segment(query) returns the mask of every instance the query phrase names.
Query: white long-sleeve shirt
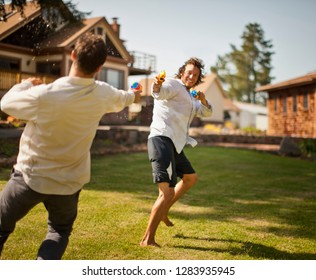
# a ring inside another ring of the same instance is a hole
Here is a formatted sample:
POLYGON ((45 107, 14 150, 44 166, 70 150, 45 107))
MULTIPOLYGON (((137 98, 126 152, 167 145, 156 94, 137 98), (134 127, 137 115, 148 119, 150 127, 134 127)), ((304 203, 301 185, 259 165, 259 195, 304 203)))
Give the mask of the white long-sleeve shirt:
POLYGON ((192 121, 195 116, 202 117, 206 117, 211 116, 212 112, 211 106, 208 107, 203 105, 200 101, 192 97, 190 93, 180 79, 166 79, 161 88, 160 87, 160 92, 156 93, 152 91, 152 95, 154 98, 154 102, 153 119, 151 124, 149 137, 160 136, 165 136, 170 138, 173 142, 178 153, 181 152, 186 144, 196 145, 196 141, 189 136, 189 128, 192 121))
POLYGON ((133 93, 115 89, 106 83, 87 78, 63 77, 48 85, 43 84, 35 87, 28 81, 16 85, 4 95, 1 101, 1 110, 17 118, 28 121, 20 138, 20 148, 15 169, 21 172, 27 184, 36 192, 47 194, 72 194, 82 188, 90 179, 90 149, 101 117, 106 113, 120 111, 133 102, 135 97, 133 93))

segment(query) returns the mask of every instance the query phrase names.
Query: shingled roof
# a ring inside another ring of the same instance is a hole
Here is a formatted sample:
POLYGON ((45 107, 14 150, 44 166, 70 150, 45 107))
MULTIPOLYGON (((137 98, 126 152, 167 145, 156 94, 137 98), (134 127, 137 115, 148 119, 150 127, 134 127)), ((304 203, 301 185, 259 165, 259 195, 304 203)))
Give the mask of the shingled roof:
POLYGON ((316 83, 316 72, 312 72, 302 76, 298 77, 285 81, 274 84, 271 84, 259 87, 256 90, 256 92, 264 92, 264 91, 268 92, 277 90, 287 88, 298 86, 311 84, 316 83))

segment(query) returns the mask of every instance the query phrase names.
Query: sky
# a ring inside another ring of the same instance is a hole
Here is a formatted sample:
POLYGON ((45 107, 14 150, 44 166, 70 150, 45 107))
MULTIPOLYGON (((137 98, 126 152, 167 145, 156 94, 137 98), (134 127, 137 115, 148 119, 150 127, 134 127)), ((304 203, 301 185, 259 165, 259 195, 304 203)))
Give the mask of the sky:
POLYGON ((205 72, 210 74, 210 67, 216 63, 218 55, 223 55, 231 52, 231 44, 239 48, 242 43, 241 37, 248 23, 259 23, 264 32, 264 40, 271 40, 273 45, 272 49, 274 53, 271 64, 273 68, 271 74, 274 78, 272 84, 304 75, 310 72, 316 71, 316 0, 187 0, 72 0, 79 11, 92 13, 88 17, 96 17, 103 16, 110 24, 113 17, 117 17, 120 25, 120 38, 125 40, 125 45, 128 51, 139 51, 156 56, 157 62, 157 71, 165 70, 168 76, 173 76, 188 58, 194 56, 202 59, 205 65, 205 72))

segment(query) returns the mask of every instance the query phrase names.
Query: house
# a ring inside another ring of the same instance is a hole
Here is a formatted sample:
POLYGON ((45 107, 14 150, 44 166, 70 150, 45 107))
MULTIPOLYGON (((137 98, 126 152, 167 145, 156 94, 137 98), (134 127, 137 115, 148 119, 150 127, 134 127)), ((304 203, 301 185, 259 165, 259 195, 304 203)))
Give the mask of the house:
MULTIPOLYGON (((192 123, 192 126, 200 126, 207 123, 222 124, 224 121, 224 102, 225 94, 220 82, 216 74, 212 73, 205 76, 204 82, 196 87, 195 90, 205 92, 206 98, 211 104, 213 109, 213 113, 211 117, 195 118, 192 123)), ((140 121, 139 122, 143 125, 147 125, 151 123, 153 107, 153 99, 151 95, 151 86, 153 82, 153 78, 146 77, 139 82, 143 85, 142 100, 141 104, 142 108, 141 113, 139 117, 140 121)))
POLYGON ((268 129, 267 134, 273 136, 286 136, 293 137, 316 138, 316 71, 305 75, 274 84, 262 86, 256 89, 257 92, 268 92, 268 98, 267 103, 268 111, 268 129))
POLYGON ((225 100, 225 110, 227 118, 231 121, 235 128, 241 128, 239 129, 248 128, 254 128, 258 130, 265 131, 267 130, 268 122, 267 111, 267 107, 255 104, 240 102, 228 100, 225 100))
MULTIPOLYGON (((137 68, 137 61, 133 53, 128 52, 122 39, 120 39, 120 26, 117 18, 113 18, 111 24, 103 17, 88 18, 79 23, 75 23, 65 22, 60 16, 59 12, 54 9, 54 15, 57 20, 53 29, 51 26, 53 24, 49 21, 48 12, 32 1, 27 3, 24 10, 24 16, 22 17, 19 11, 11 10, 8 3, 5 7, 8 13, 7 20, 0 22, 0 97, 15 84, 28 77, 36 75, 43 78, 44 82, 48 83, 62 76, 67 75, 71 66, 71 52, 77 39, 85 33, 90 32, 103 36, 109 50, 107 60, 100 71, 95 78, 106 82, 120 89, 128 89, 128 76, 144 74, 149 75, 155 68, 155 57, 151 56, 146 60, 147 64, 142 68, 137 68)), ((124 109, 122 113, 116 114, 107 114, 100 123, 111 124, 127 123, 128 109, 124 109)))
POLYGON ((195 90, 203 92, 205 94, 206 98, 210 103, 212 107, 213 111, 212 115, 211 117, 207 117, 201 118, 201 120, 203 124, 207 123, 222 124, 224 121, 224 100, 226 97, 226 95, 222 87, 221 83, 219 79, 215 73, 213 73, 205 75, 204 82, 198 85, 195 89, 195 90))

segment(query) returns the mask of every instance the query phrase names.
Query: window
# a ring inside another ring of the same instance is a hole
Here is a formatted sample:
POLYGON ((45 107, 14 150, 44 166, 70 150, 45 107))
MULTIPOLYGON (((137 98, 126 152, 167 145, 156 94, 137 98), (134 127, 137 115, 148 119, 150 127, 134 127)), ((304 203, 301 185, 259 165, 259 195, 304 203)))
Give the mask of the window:
POLYGON ((20 60, 15 58, 1 57, 0 58, 0 69, 11 70, 20 70, 20 60))
POLYGON ((283 100, 283 113, 286 113, 287 111, 287 97, 285 96, 283 100))
POLYGON ((61 74, 61 63, 59 62, 38 62, 37 65, 37 72, 44 74, 47 74, 60 76, 61 74))
POLYGON ((306 92, 303 97, 303 106, 304 110, 307 110, 308 108, 308 95, 306 92))
POLYGON ((103 28, 99 27, 97 27, 97 34, 99 35, 103 35, 103 28))
POLYGON ((297 99, 296 95, 293 95, 293 112, 297 112, 297 99))
POLYGON ((99 79, 99 80, 104 81, 115 87, 119 89, 124 89, 124 72, 120 70, 106 68, 102 68, 100 72, 99 79))
POLYGON ((278 97, 274 96, 274 112, 277 112, 277 98, 278 97))

